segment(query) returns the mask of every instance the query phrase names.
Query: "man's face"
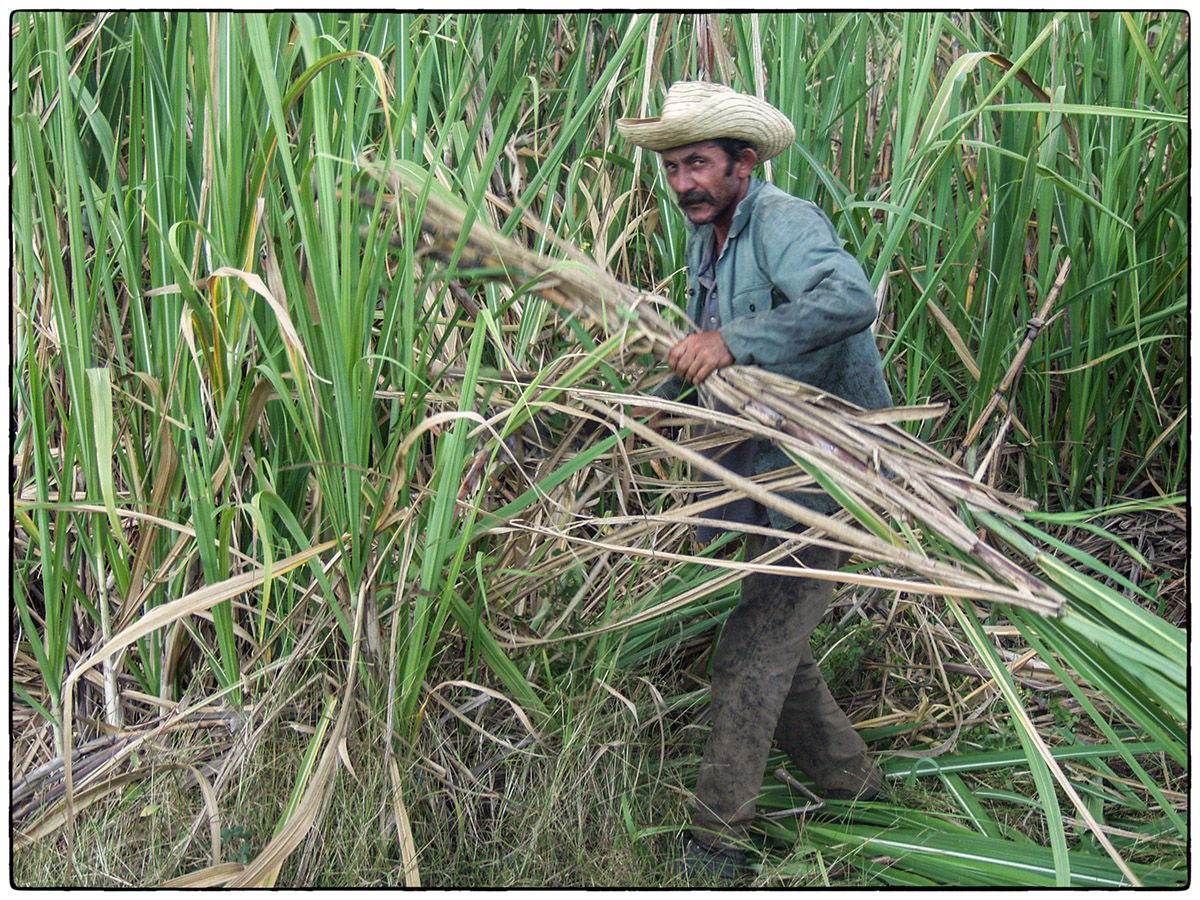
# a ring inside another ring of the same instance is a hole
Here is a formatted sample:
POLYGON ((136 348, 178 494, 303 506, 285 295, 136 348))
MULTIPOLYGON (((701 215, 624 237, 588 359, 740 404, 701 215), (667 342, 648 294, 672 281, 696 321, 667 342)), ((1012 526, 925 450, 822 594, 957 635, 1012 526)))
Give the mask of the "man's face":
POLYGON ((706 141, 667 150, 661 153, 661 160, 668 184, 676 195, 679 206, 694 225, 731 220, 737 204, 745 194, 747 178, 754 164, 754 151, 746 151, 736 163, 716 141, 706 141))

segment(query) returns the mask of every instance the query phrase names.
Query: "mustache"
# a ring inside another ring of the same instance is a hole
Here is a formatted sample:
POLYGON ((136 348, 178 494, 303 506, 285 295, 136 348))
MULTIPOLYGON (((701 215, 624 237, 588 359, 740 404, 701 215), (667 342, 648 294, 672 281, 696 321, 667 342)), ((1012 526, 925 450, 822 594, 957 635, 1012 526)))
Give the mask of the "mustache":
POLYGON ((704 202, 711 204, 716 203, 711 194, 702 190, 691 190, 678 195, 677 202, 680 207, 685 207, 699 203, 704 202))

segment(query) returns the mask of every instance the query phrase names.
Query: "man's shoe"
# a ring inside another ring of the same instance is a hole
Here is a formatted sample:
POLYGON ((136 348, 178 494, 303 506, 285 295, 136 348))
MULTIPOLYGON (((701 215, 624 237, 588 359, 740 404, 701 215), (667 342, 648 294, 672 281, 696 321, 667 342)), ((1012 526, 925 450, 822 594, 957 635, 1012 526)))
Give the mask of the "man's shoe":
POLYGON ((678 862, 678 872, 689 880, 734 882, 750 876, 750 872, 745 851, 729 847, 713 847, 703 844, 688 832, 684 832, 678 862))

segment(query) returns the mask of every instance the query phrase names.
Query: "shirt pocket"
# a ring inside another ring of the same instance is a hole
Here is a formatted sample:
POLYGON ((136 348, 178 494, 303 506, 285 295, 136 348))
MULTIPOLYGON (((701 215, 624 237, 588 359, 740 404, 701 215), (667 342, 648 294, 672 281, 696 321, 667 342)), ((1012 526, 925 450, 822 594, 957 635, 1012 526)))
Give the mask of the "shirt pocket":
POLYGON ((770 282, 765 281, 741 288, 735 291, 731 298, 731 308, 733 317, 752 315, 770 310, 773 306, 772 297, 773 288, 770 282))

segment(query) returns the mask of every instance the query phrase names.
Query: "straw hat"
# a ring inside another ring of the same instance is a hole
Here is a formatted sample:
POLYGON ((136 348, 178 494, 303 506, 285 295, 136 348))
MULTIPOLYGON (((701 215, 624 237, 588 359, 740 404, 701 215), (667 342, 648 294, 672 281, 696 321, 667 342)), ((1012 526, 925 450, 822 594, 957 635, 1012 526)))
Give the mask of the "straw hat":
POLYGON ((747 141, 753 145, 761 162, 781 154, 795 139, 795 126, 777 109, 758 97, 737 92, 726 86, 713 82, 675 82, 669 89, 660 116, 645 118, 620 118, 617 123, 618 130, 632 143, 658 152, 693 143, 721 138, 735 138, 747 141))

